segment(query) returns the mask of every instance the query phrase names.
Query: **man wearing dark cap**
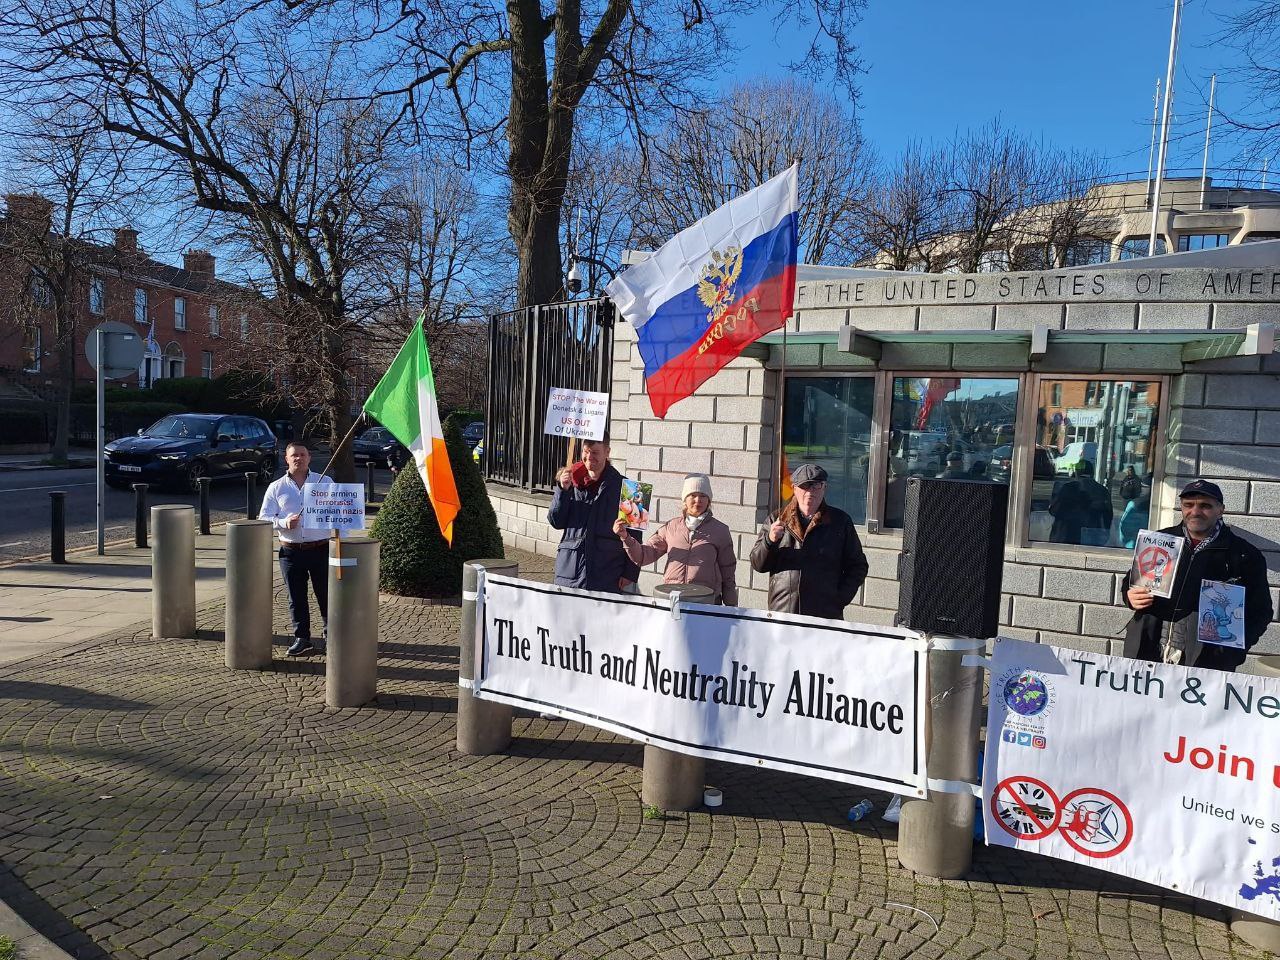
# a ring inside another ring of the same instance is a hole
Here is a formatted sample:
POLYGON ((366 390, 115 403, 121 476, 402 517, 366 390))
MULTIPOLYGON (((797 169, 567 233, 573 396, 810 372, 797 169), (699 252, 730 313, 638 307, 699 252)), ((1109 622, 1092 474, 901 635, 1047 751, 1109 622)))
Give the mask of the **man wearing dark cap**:
POLYGON ((847 513, 825 502, 827 472, 818 464, 806 463, 797 467, 791 475, 794 496, 777 515, 770 516, 750 554, 752 569, 769 574, 769 610, 841 620, 844 609, 853 599, 866 577, 869 568, 854 523, 847 513))
POLYGON ((941 479, 974 479, 964 468, 964 454, 958 450, 952 450, 945 457, 945 469, 937 477, 941 479))
POLYGON ((1223 495, 1218 485, 1200 478, 1185 486, 1179 495, 1183 523, 1165 528, 1159 532, 1185 537, 1169 598, 1155 597, 1147 588, 1133 585, 1135 574, 1131 571, 1124 600, 1135 613, 1127 628, 1124 657, 1232 672, 1245 660, 1246 650, 1256 643, 1273 616, 1265 559, 1260 551, 1225 524, 1223 495), (1245 592, 1244 619, 1245 650, 1201 641, 1198 635, 1201 583, 1204 579, 1241 585, 1245 592))

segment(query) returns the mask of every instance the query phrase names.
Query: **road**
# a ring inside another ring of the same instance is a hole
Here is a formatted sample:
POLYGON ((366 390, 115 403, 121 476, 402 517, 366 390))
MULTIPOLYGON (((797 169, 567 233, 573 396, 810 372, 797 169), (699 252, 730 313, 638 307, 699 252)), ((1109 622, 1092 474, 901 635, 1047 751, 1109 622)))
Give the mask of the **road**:
MULTIPOLYGON (((47 559, 49 555, 50 521, 50 491, 66 491, 66 546, 68 550, 96 544, 95 486, 93 469, 77 469, 0 472, 0 496, 5 506, 0 512, 0 563, 28 558, 47 559)), ((134 538, 135 501, 133 492, 106 489, 106 538, 108 542, 134 538)), ((244 516, 245 492, 243 479, 214 481, 210 490, 210 516, 213 523, 244 516)), ((198 499, 195 495, 166 491, 148 491, 148 505, 167 503, 189 504, 198 509, 198 499)), ((386 492, 392 479, 388 471, 382 470, 376 476, 378 491, 386 492)), ((323 471, 327 456, 319 454, 313 459, 312 468, 323 471)), ((256 497, 261 498, 262 489, 259 485, 256 497)), ((254 515, 260 500, 255 500, 254 515)), ((364 480, 362 468, 357 475, 364 480)))

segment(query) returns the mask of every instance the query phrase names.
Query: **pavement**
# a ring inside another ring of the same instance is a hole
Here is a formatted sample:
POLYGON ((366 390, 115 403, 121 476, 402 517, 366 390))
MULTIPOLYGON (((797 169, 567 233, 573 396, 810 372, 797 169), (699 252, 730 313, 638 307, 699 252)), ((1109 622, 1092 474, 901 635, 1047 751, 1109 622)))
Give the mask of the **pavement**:
MULTIPOLYGON (((1231 938, 1216 906, 1080 866, 1004 849, 978 847, 969 876, 944 882, 911 875, 896 864, 896 827, 876 817, 851 825, 843 812, 865 795, 882 811, 887 796, 831 782, 712 761, 707 779, 726 794, 721 809, 646 818, 639 803, 641 746, 592 728, 517 712, 512 746, 502 756, 464 757, 454 751, 459 608, 388 601, 379 609, 379 695, 364 708, 325 709, 323 660, 286 661, 288 625, 280 584, 275 595, 276 660, 267 672, 229 672, 223 662, 218 538, 200 538, 202 571, 197 638, 152 640, 143 552, 125 546, 58 570, 0 570, 4 610, 27 590, 64 591, 43 609, 44 639, 11 631, 0 646, 27 645, 0 667, 0 899, 49 941, 25 945, 85 958, 542 958, 630 960, 748 957, 881 958, 1255 958, 1263 955, 1231 938), (75 609, 88 601, 104 607, 81 619, 75 609), (127 626, 104 619, 133 613, 127 626)), ((550 579, 549 559, 514 553, 527 577, 550 579)), ((21 936, 0 909, 0 933, 21 936)))
POLYGON ((52 470, 57 469, 80 468, 92 468, 95 462, 93 453, 86 454, 82 451, 69 453, 67 465, 55 466, 48 463, 49 454, 6 454, 0 455, 0 471, 52 470))

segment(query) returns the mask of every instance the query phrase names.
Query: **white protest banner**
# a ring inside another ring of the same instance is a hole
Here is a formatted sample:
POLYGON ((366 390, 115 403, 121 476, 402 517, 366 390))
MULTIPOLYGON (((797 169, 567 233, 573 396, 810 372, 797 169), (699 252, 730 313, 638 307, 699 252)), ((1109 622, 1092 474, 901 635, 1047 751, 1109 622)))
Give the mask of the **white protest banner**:
POLYGON ((364 526, 365 506, 363 485, 331 483, 316 484, 308 483, 303 486, 302 528, 308 529, 361 530, 364 526))
POLYGON ((926 781, 924 740, 926 648, 924 638, 912 631, 752 610, 689 604, 674 619, 667 600, 602 594, 489 575, 478 600, 475 696, 544 711, 683 753, 782 770, 923 797, 926 781))
POLYGON ((552 388, 549 394, 547 412, 544 428, 544 434, 594 440, 603 440, 608 421, 609 397, 608 393, 556 388, 552 388))
POLYGON ((992 660, 983 802, 987 842, 1073 861, 1280 921, 1280 679, 1231 674, 1073 651, 1022 641, 999 639, 992 660))

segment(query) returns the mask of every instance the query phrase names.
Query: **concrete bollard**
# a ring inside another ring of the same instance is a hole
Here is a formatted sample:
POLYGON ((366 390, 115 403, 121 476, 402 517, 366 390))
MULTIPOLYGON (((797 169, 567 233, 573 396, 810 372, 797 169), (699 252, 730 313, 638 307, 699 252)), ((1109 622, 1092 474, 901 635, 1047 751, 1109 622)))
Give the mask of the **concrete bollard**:
POLYGON ((256 493, 257 472, 244 472, 245 484, 245 519, 251 519, 256 518, 260 505, 256 493))
POLYGON ((197 477, 199 512, 199 533, 206 536, 210 534, 210 512, 209 493, 211 478, 207 477, 197 477))
POLYGON ((194 511, 189 505, 159 505, 151 507, 152 548, 152 578, 153 638, 194 638, 196 629, 195 590, 194 511))
POLYGON ((226 598, 225 621, 225 663, 228 668, 242 670, 261 670, 269 668, 272 662, 273 582, 272 560, 273 546, 273 530, 270 521, 237 519, 229 522, 226 528, 226 598))
MULTIPOLYGON (((983 655, 986 645, 982 639, 934 636, 935 648, 928 653, 928 690, 930 709, 926 722, 928 778, 972 782, 976 779, 983 674, 980 667, 962 667, 962 658, 968 654, 983 655)), ((944 793, 931 790, 928 799, 905 799, 902 804, 897 853, 900 865, 913 872, 940 879, 960 879, 969 872, 972 862, 975 799, 970 793, 944 793)))
MULTIPOLYGON (((641 796, 643 804, 667 811, 686 811, 702 806, 705 784, 705 759, 674 751, 650 744, 645 744, 641 796)), ((654 591, 655 595, 670 600, 678 595, 682 603, 713 603, 714 591, 706 586, 694 584, 659 584, 654 591)))
POLYGON ((66 491, 52 491, 49 493, 51 504, 50 559, 53 564, 65 564, 65 521, 66 491))
POLYGON ((135 483, 131 485, 135 495, 135 547, 140 548, 147 548, 148 544, 147 513, 147 492, 149 488, 149 483, 135 483))
POLYGON ((376 694, 378 623, 379 541, 365 536, 341 540, 340 557, 335 556, 335 541, 330 541, 328 580, 328 632, 326 666, 326 705, 330 707, 358 707, 372 700, 376 694))
POLYGON ((480 559, 465 563, 463 569, 463 593, 459 642, 459 675, 456 746, 460 754, 476 756, 493 755, 505 749, 511 740, 513 710, 511 706, 478 699, 473 696, 471 682, 475 675, 476 596, 479 570, 483 569, 486 573, 515 577, 519 574, 518 563, 503 559, 480 559))

